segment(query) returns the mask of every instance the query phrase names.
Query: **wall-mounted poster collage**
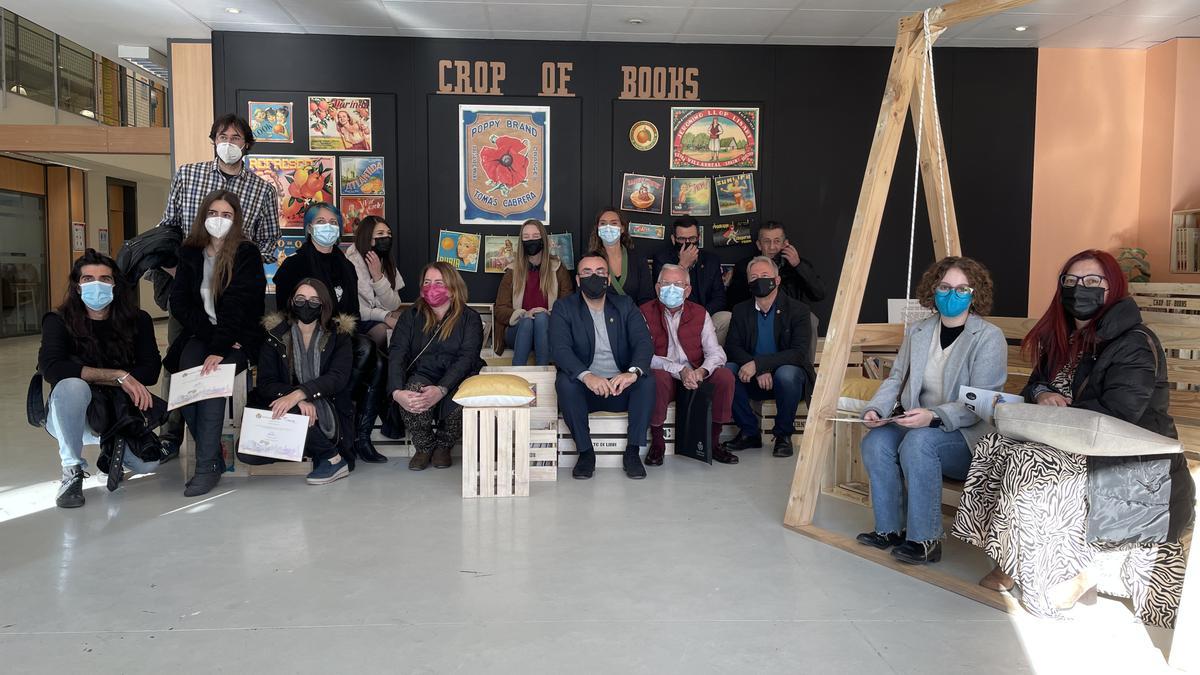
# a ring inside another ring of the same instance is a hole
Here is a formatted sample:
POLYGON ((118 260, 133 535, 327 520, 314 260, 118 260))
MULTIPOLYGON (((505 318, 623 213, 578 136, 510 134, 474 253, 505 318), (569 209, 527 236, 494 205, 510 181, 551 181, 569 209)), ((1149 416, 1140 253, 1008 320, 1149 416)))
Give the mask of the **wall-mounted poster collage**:
MULTIPOLYGON (((753 171, 758 169, 760 151, 760 110, 756 108, 692 107, 671 107, 669 171, 708 171, 716 174, 707 176, 659 176, 624 172, 621 183, 620 209, 638 214, 705 217, 718 216, 722 218, 754 213, 757 209, 753 171), (716 208, 714 213, 713 196, 716 192, 716 208)), ((728 220, 712 223, 713 245, 728 246, 749 243, 751 219, 728 220)), ((630 130, 630 143, 640 151, 650 151, 655 147, 658 133, 653 121, 640 120, 630 130)), ((630 236, 660 240, 665 237, 667 225, 651 222, 635 222, 630 225, 630 236)), ((701 246, 705 240, 701 226, 701 246)))
MULTIPOLYGON (((382 156, 332 154, 337 153, 368 153, 373 149, 371 97, 309 96, 307 102, 308 155, 250 154, 246 160, 249 169, 275 187, 279 201, 281 237, 277 245, 276 262, 265 264, 269 293, 274 293, 273 274, 284 259, 295 252, 304 240, 303 222, 306 209, 320 203, 337 205, 342 212, 344 225, 342 247, 346 249, 359 222, 369 215, 384 217, 386 188, 385 161, 382 156)), ((249 101, 247 114, 256 142, 290 144, 296 142, 294 108, 291 101, 249 101)))

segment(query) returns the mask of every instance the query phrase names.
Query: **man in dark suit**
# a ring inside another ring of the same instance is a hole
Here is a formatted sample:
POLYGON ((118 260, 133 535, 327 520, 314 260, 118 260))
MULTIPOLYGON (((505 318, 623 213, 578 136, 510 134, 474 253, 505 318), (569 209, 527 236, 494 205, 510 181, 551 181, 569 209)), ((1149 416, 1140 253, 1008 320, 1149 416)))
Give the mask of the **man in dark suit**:
POLYGON ((700 249, 699 223, 694 217, 684 216, 675 220, 672 225, 671 246, 660 249, 653 257, 653 278, 657 279, 664 264, 675 264, 688 271, 692 291, 687 300, 702 305, 712 318, 719 343, 724 343, 729 328, 730 314, 726 305, 726 292, 721 272, 720 260, 714 253, 700 249))
POLYGON ((558 369, 556 387, 559 408, 575 440, 580 455, 571 475, 578 479, 591 479, 595 465, 595 453, 592 447, 588 417, 591 411, 628 412, 628 438, 623 461, 626 474, 633 479, 645 478, 646 472, 639 455, 640 446, 644 444, 655 399, 655 382, 649 375, 653 345, 645 319, 633 301, 625 296, 609 292, 607 261, 597 253, 588 253, 577 262, 577 292, 559 300, 551 314, 549 336, 553 359, 558 369))
MULTIPOLYGON (((790 298, 804 302, 819 302, 827 296, 824 283, 810 261, 801 257, 797 249, 788 239, 783 224, 777 221, 768 221, 760 225, 755 243, 760 254, 772 259, 779 269, 781 291, 790 298)), ((749 256, 735 265, 727 292, 727 302, 731 308, 752 297, 749 288, 746 270, 754 256, 749 256)))
POLYGON ((775 399, 776 403, 775 439, 773 453, 777 457, 790 457, 793 453, 791 439, 796 411, 815 375, 810 356, 811 342, 810 310, 806 305, 781 293, 779 272, 774 262, 764 255, 752 259, 747 270, 750 291, 754 297, 737 305, 733 311, 725 350, 736 377, 732 416, 739 427, 738 435, 724 445, 725 449, 735 451, 762 446, 758 420, 750 405, 751 400, 775 399))

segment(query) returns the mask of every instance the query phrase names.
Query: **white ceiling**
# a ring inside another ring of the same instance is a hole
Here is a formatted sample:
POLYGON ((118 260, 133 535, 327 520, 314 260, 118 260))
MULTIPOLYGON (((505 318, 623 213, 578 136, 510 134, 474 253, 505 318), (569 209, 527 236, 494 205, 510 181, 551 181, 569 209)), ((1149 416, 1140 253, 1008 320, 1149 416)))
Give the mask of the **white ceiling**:
MULTIPOLYGON (((211 30, 509 39, 892 46, 898 18, 932 4, 936 0, 647 0, 526 0, 522 1, 387 0, 0 0, 3 6, 100 53, 115 57, 117 44, 148 45, 165 52, 167 38, 207 38, 211 30), (230 6, 241 10, 237 15, 226 11, 230 6), (629 23, 631 17, 643 20, 639 25, 629 23)), ((1015 11, 956 27, 944 35, 938 45, 981 47, 1106 47, 1143 48, 1172 38, 1200 36, 1200 0, 1038 0, 1015 11), (1014 31, 1015 26, 1028 26, 1024 32, 1014 31)))

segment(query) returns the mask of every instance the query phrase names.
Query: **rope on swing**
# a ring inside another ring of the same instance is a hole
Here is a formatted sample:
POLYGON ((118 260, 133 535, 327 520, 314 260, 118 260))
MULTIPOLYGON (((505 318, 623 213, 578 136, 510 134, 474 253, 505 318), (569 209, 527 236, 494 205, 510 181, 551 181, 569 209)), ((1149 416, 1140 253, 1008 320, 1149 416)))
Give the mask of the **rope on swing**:
POLYGON ((911 299, 911 286, 913 270, 918 193, 921 176, 921 166, 923 131, 924 126, 926 82, 928 82, 932 98, 932 112, 937 140, 938 155, 937 162, 943 243, 950 250, 950 237, 947 219, 947 213, 943 148, 940 119, 937 105, 936 82, 933 71, 932 58, 932 39, 929 21, 930 9, 926 8, 923 15, 923 28, 924 50, 919 97, 919 109, 916 127, 916 154, 913 186, 905 302, 904 322, 906 329, 910 321, 907 307, 911 299))

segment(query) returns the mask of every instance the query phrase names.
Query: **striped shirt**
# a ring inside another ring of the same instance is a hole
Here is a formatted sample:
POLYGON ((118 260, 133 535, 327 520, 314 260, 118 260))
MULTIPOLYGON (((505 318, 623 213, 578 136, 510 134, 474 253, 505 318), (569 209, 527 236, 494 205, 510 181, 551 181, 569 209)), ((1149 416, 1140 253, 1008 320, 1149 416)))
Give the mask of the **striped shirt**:
POLYGON ((258 246, 265 259, 273 259, 279 236, 279 203, 277 191, 270 183, 243 166, 241 173, 233 176, 223 173, 215 160, 182 165, 178 168, 173 178, 169 195, 160 226, 178 225, 186 238, 202 201, 213 191, 221 189, 230 191, 238 195, 243 212, 243 229, 247 238, 258 246))

